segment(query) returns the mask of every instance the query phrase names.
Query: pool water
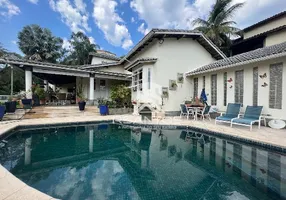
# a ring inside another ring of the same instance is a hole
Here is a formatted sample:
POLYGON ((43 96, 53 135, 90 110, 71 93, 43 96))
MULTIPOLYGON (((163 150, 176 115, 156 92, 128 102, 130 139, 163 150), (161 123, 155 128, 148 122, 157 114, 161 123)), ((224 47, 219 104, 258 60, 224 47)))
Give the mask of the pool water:
POLYGON ((76 200, 93 199, 105 200, 110 199, 121 200, 136 199, 153 200, 180 199, 244 199, 286 199, 286 156, 278 153, 230 141, 189 130, 170 129, 166 130, 123 126, 114 124, 93 124, 95 125, 62 127, 43 129, 38 129, 18 131, 7 138, 8 144, 0 150, 0 163, 17 177, 29 185, 55 198, 76 200))

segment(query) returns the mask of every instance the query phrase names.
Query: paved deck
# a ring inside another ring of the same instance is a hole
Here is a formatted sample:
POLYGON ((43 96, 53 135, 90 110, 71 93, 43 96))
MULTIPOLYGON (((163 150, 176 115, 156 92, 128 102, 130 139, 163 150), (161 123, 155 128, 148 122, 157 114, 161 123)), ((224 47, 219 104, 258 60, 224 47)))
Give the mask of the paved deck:
MULTIPOLYGON (((253 131, 250 131, 249 128, 241 126, 235 126, 232 128, 227 125, 215 125, 213 121, 197 121, 191 120, 181 119, 177 117, 174 117, 161 120, 156 120, 151 123, 163 125, 178 125, 191 126, 210 130, 224 134, 256 141, 286 148, 286 130, 276 130, 266 127, 262 127, 259 129, 254 126, 253 131)), ((89 112, 83 112, 75 116, 71 116, 70 114, 57 116, 55 115, 51 118, 27 119, 16 121, 8 121, 0 122, 0 136, 6 132, 20 125, 30 125, 53 124, 79 122, 86 122, 106 120, 115 120, 132 122, 136 122, 140 123, 140 117, 138 116, 127 115, 101 116, 95 113, 89 112)), ((53 198, 34 189, 28 186, 24 183, 15 177, 9 172, 0 165, 0 199, 27 199, 31 200, 36 199, 53 199, 53 198)))

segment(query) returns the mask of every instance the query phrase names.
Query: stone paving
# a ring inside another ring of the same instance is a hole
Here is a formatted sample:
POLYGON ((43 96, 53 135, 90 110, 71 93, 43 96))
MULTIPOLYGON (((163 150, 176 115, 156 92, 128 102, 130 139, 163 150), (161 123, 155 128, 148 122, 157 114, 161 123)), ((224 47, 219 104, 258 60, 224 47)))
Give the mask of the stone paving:
MULTIPOLYGON (((286 148, 286 130, 276 130, 266 127, 262 127, 259 130, 255 125, 251 132, 248 127, 239 126, 235 126, 232 128, 227 124, 221 124, 215 125, 214 120, 210 121, 198 121, 182 119, 178 117, 168 117, 163 119, 155 119, 151 122, 152 124, 167 125, 179 125, 196 127, 213 131, 232 136, 244 138, 250 140, 261 142, 280 147, 286 148)), ((125 115, 118 115, 100 116, 97 114, 83 113, 76 116, 62 116, 50 118, 28 119, 0 122, 0 136, 10 130, 20 125, 38 125, 66 123, 81 122, 87 122, 107 120, 114 120, 121 121, 142 123, 140 117, 141 116, 125 115)), ((30 187, 15 177, 8 171, 0 165, 0 199, 27 199, 31 200, 36 199, 53 199, 53 198, 30 187)))

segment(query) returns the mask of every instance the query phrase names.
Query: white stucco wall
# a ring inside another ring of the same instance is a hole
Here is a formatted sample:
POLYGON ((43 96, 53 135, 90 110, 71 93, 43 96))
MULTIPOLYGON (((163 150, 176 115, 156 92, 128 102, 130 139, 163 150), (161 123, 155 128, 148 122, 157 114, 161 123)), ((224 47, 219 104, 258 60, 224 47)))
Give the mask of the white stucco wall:
MULTIPOLYGON (((269 68, 271 64, 279 63, 283 62, 283 92, 286 88, 286 58, 281 58, 279 59, 273 59, 273 60, 256 63, 230 69, 218 71, 210 73, 197 76, 193 76, 192 78, 197 77, 199 78, 199 88, 203 87, 202 86, 202 82, 203 76, 206 76, 206 92, 208 95, 208 103, 211 104, 210 76, 213 74, 217 74, 218 78, 217 83, 217 106, 220 111, 224 111, 227 109, 223 104, 223 96, 224 98, 223 89, 224 88, 223 81, 223 73, 227 71, 227 77, 228 81, 231 77, 233 79, 232 83, 227 82, 227 103, 234 103, 235 99, 235 71, 244 70, 244 95, 242 111, 245 111, 246 105, 253 105, 253 68, 258 66, 258 75, 267 74, 267 77, 262 79, 258 77, 258 105, 263 106, 263 114, 269 114, 275 118, 280 118, 286 120, 286 93, 283 93, 282 100, 282 109, 273 109, 269 108, 269 102, 270 68, 269 68), (265 81, 269 85, 266 87, 262 87, 265 81)), ((192 92, 194 87, 191 87, 192 92)))
POLYGON ((244 39, 246 39, 255 35, 268 31, 281 26, 286 25, 286 16, 281 18, 280 18, 272 21, 264 25, 258 27, 252 30, 248 31, 244 33, 244 39))
MULTIPOLYGON (((198 42, 191 39, 167 39, 165 38, 164 44, 159 44, 156 38, 151 44, 146 47, 131 60, 132 62, 136 59, 149 57, 158 59, 156 63, 152 64, 144 65, 143 70, 143 91, 132 92, 132 99, 144 103, 150 103, 159 109, 162 102, 161 95, 162 87, 169 87, 169 80, 177 80, 177 73, 184 73, 203 65, 211 63, 215 60, 198 42), (148 77, 148 68, 151 68, 151 79, 152 81, 150 90, 146 89, 148 77)), ((169 98, 163 100, 164 104, 162 108, 165 111, 179 111, 179 105, 184 102, 184 100, 192 98, 192 84, 191 79, 185 78, 183 84, 178 84, 177 90, 169 90, 169 98)))
MULTIPOLYGON (((94 93, 94 98, 95 100, 99 98, 109 99, 110 95, 110 86, 111 80, 107 79, 101 79, 95 78, 94 80, 96 83, 94 93), (105 89, 100 89, 100 80, 104 80, 106 81, 106 85, 105 89)), ((89 89, 90 79, 88 78, 82 78, 83 88, 84 97, 88 99, 89 99, 89 89)), ((79 77, 77 77, 77 86, 79 83, 79 77)))
POLYGON ((282 30, 284 31, 277 32, 273 34, 267 36, 267 38, 265 40, 265 46, 269 46, 282 43, 285 42, 286 42, 286 30, 282 30))
POLYGON ((121 66, 111 66, 99 69, 101 70, 99 71, 102 71, 115 72, 120 73, 126 73, 131 74, 131 72, 130 72, 126 70, 125 70, 123 65, 119 65, 121 66))

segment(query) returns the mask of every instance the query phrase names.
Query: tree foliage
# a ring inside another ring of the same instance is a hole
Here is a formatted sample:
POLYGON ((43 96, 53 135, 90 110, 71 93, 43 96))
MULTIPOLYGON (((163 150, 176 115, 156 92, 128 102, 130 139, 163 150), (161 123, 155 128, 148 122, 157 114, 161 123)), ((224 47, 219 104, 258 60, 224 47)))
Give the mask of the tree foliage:
POLYGON ((25 58, 40 61, 44 61, 51 62, 55 63, 61 56, 61 52, 63 40, 61 38, 53 36, 50 30, 45 28, 42 28, 38 25, 32 24, 34 25, 29 25, 24 27, 18 34, 18 44, 21 51, 25 54, 25 58))
POLYGON ((69 41, 71 46, 70 47, 70 52, 66 51, 67 55, 63 60, 64 65, 65 64, 78 65, 90 64, 89 53, 92 52, 96 52, 96 49, 100 47, 99 46, 91 43, 89 39, 84 33, 80 32, 76 33, 72 33, 71 38, 69 41))
POLYGON ((215 4, 214 4, 212 9, 209 14, 208 18, 205 20, 206 19, 197 18, 197 19, 193 21, 193 24, 198 26, 196 29, 202 32, 216 44, 221 50, 227 54, 229 53, 229 48, 231 44, 231 40, 230 37, 233 36, 238 36, 240 33, 240 29, 239 29, 235 27, 236 23, 235 21, 231 21, 231 19, 236 11, 244 5, 244 3, 241 3, 233 4, 233 0, 216 0, 215 4))

